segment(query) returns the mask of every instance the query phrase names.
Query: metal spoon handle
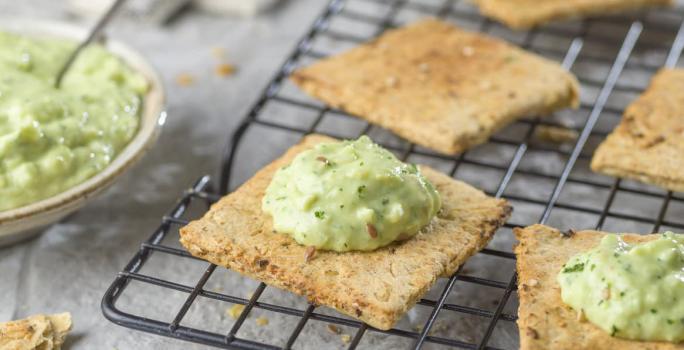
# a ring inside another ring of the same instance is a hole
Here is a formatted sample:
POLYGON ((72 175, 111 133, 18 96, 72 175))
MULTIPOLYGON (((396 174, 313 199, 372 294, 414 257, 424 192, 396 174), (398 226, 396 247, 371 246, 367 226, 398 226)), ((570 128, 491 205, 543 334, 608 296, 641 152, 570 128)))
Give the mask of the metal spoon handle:
POLYGON ((65 63, 60 70, 55 81, 55 87, 59 89, 62 79, 82 50, 92 42, 98 35, 125 1, 126 0, 115 0, 109 8, 97 22, 95 26, 91 30, 87 38, 79 44, 76 48, 70 55, 65 63))

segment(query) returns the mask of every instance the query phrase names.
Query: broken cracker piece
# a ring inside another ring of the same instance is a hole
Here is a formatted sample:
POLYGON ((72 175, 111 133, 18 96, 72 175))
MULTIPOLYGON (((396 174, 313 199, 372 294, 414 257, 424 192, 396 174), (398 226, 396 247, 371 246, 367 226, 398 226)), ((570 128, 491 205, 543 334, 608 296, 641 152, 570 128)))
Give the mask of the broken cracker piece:
POLYGON ((313 304, 329 306, 380 329, 389 329, 424 295, 439 277, 452 275, 463 262, 486 245, 498 227, 503 224, 512 210, 505 200, 492 198, 464 183, 426 167, 420 167, 423 173, 439 191, 443 202, 441 211, 431 224, 412 238, 369 252, 351 252, 317 251, 315 259, 305 262, 303 258, 307 247, 297 244, 290 236, 273 232, 271 217, 261 210, 261 199, 276 170, 292 161, 296 155, 322 142, 338 142, 333 139, 318 135, 309 135, 280 158, 264 168, 234 192, 218 201, 200 220, 195 220, 180 230, 181 243, 191 254, 272 285, 305 296, 313 304), (257 263, 266 258, 270 263, 264 269, 257 263))
POLYGON ((540 125, 535 128, 534 134, 534 138, 541 141, 546 142, 557 144, 572 143, 576 142, 579 135, 577 131, 570 128, 546 125, 540 125))
POLYGON ((36 349, 45 350, 57 350, 61 349, 67 334, 72 328, 71 314, 67 313, 50 315, 35 315, 25 319, 0 323, 0 349, 15 350, 32 350, 36 349))

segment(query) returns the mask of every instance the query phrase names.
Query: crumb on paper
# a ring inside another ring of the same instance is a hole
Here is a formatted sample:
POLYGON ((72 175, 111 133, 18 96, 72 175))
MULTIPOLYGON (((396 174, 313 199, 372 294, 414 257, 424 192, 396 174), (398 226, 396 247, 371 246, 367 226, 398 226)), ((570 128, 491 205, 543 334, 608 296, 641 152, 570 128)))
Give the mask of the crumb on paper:
POLYGON ((246 296, 247 299, 251 299, 253 297, 254 293, 253 291, 251 292, 249 292, 246 296))
POLYGON ((219 76, 223 77, 227 77, 232 75, 234 74, 236 70, 235 66, 232 65, 228 63, 222 63, 218 65, 217 65, 215 69, 215 73, 219 76))
POLYGON ((424 325, 416 325, 412 328, 417 332, 422 332, 424 325))
POLYGON ((347 334, 342 334, 340 337, 342 342, 345 344, 348 344, 351 340, 351 335, 347 334))
POLYGON ((245 307, 244 305, 240 304, 234 304, 234 305, 226 310, 226 314, 230 316, 231 318, 236 319, 240 316, 243 311, 245 307))
POLYGON ((195 80, 194 76, 188 73, 182 73, 176 76, 176 83, 180 86, 190 86, 194 84, 195 80))
POLYGON ((341 332, 339 328, 335 325, 331 324, 327 324, 327 330, 332 333, 335 334, 340 334, 341 332))
POLYGON ((563 127, 544 125, 539 125, 535 130, 534 137, 539 140, 544 142, 548 142, 558 144, 568 143, 575 142, 579 135, 577 131, 569 128, 563 127))
POLYGON ((258 326, 265 326, 269 324, 269 322, 268 318, 264 317, 257 317, 255 321, 258 326))
POLYGON ((211 48, 211 52, 214 57, 218 59, 222 59, 225 58, 226 55, 225 50, 223 47, 217 47, 219 46, 211 48))

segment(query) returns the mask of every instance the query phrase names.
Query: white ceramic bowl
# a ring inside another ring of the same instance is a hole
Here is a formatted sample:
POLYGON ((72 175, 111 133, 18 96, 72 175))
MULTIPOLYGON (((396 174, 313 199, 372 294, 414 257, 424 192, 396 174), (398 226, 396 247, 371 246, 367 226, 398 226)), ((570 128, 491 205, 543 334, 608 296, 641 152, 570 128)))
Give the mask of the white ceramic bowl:
MULTIPOLYGON (((48 225, 54 223, 82 207, 97 194, 109 186, 138 160, 153 145, 166 118, 163 87, 157 73, 140 54, 122 43, 114 40, 106 40, 106 46, 108 50, 125 61, 129 65, 147 78, 150 88, 144 99, 139 130, 133 139, 105 169, 86 181, 59 194, 25 206, 0 212, 0 247, 26 239, 39 233, 48 225)), ((14 32, 24 35, 43 37, 59 37, 80 40, 87 35, 88 30, 65 23, 39 20, 0 19, 0 30, 14 32)))

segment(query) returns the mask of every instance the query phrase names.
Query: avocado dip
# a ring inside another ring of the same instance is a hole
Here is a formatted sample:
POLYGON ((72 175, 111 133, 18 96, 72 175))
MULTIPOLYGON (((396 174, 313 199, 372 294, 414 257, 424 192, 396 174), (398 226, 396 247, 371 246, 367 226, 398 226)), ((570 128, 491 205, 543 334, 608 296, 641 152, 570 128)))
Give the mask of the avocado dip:
POLYGON ((369 251, 415 235, 432 220, 441 207, 440 196, 433 186, 421 173, 415 165, 401 162, 390 152, 375 144, 365 135, 356 140, 320 144, 297 155, 293 161, 276 172, 262 200, 262 209, 273 217, 273 227, 277 232, 289 234, 300 244, 321 249, 341 252, 354 250, 369 251))
POLYGON ((139 127, 143 96, 147 90, 147 80, 101 46, 92 45, 83 51, 64 78, 60 89, 54 88, 54 78, 75 46, 74 42, 56 39, 33 38, 0 31, 0 199, 0 211, 19 207, 60 193, 86 180, 104 169, 133 138, 139 127))
POLYGON ((626 243, 620 236, 612 234, 604 236, 597 247, 573 257, 566 263, 558 274, 557 279, 561 287, 562 301, 585 316, 590 322, 616 337, 635 340, 681 342, 684 338, 684 235, 668 232, 651 241, 637 244, 626 243))

